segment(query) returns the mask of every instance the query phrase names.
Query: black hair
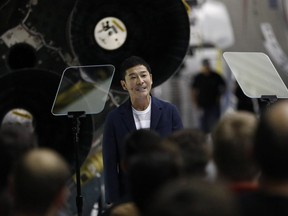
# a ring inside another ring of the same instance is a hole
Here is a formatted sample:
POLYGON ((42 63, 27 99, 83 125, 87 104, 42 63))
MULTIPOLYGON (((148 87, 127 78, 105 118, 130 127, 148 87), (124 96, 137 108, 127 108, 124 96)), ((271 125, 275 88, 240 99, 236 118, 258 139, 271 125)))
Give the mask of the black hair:
POLYGON ((125 79, 126 70, 133 67, 138 65, 142 65, 146 67, 149 73, 151 73, 151 69, 149 65, 145 60, 138 56, 131 56, 127 58, 122 62, 122 63, 120 67, 120 71, 119 69, 121 75, 121 79, 125 79))
POLYGON ((278 180, 284 180, 288 179, 288 168, 284 169, 288 163, 288 156, 287 158, 288 151, 288 147, 287 142, 288 138, 287 129, 285 128, 279 129, 276 125, 271 123, 270 111, 269 110, 265 110, 260 118, 258 127, 256 131, 255 138, 254 155, 259 166, 264 176, 271 179, 278 180), (280 165, 283 164, 283 166, 280 165))
POLYGON ((210 65, 210 60, 206 58, 202 60, 202 65, 205 66, 209 67, 210 65))

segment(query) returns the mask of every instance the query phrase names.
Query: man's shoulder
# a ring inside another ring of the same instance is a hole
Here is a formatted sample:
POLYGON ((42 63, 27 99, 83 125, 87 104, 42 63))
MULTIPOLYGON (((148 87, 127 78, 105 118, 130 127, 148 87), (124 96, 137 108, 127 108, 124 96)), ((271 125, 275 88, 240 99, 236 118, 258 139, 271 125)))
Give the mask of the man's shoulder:
POLYGON ((175 105, 170 102, 166 100, 155 97, 152 97, 152 104, 157 105, 159 107, 175 107, 175 105))
POLYGON ((219 74, 220 73, 215 72, 215 79, 217 79, 217 80, 221 85, 225 85, 226 83, 225 79, 224 79, 223 75, 219 74))
POLYGON ((168 102, 164 100, 154 96, 152 96, 151 99, 152 99, 152 103, 155 103, 164 104, 168 102))
POLYGON ((128 105, 126 104, 128 103, 126 100, 125 102, 121 104, 117 107, 116 107, 107 114, 107 117, 118 115, 124 111, 126 110, 128 105))
POLYGON ((203 77, 203 73, 202 72, 198 72, 191 76, 192 79, 198 79, 199 77, 203 77))
POLYGON ((201 72, 199 72, 197 73, 192 76, 191 77, 191 83, 199 82, 200 81, 207 78, 206 77, 202 72, 201 72))
POLYGON ((218 77, 222 79, 223 77, 220 73, 216 71, 212 71, 212 73, 211 73, 213 76, 218 77))

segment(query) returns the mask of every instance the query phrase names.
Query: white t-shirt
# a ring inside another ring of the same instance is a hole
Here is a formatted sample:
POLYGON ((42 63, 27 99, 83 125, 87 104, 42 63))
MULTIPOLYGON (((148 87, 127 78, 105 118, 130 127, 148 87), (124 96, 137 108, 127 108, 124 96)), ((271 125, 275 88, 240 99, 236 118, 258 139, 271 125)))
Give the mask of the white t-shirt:
POLYGON ((143 128, 150 128, 151 118, 151 99, 149 105, 145 110, 141 111, 139 111, 135 109, 132 107, 133 113, 133 115, 135 123, 137 130, 143 128))

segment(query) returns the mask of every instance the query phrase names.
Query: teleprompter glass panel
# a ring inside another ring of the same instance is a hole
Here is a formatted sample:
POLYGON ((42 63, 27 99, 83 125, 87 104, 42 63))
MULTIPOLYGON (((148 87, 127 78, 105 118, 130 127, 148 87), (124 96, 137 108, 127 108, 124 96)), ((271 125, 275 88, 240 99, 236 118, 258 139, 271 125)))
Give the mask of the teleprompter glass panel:
POLYGON ((260 98, 264 96, 275 96, 278 98, 288 98, 288 90, 285 84, 278 73, 270 59, 266 54, 259 52, 224 52, 223 56, 238 83, 245 95, 251 98, 260 98))
POLYGON ((112 81, 114 75, 115 69, 113 65, 93 65, 89 66, 75 66, 69 67, 64 70, 62 75, 51 111, 53 115, 57 116, 66 115, 70 112, 83 112, 86 114, 96 114, 101 112, 104 108, 110 88, 112 81))

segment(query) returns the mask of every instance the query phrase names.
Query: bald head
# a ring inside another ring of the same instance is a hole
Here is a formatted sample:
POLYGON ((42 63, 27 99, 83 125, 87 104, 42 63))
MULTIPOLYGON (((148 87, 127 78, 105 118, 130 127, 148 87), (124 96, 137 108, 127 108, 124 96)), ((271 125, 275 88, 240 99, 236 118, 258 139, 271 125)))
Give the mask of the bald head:
POLYGON ((285 99, 285 101, 279 101, 269 107, 263 114, 260 119, 259 125, 256 133, 255 146, 255 157, 262 171, 264 177, 269 179, 280 180, 288 180, 288 103, 285 99))
POLYGON ((65 171, 67 169, 67 165, 59 154, 49 149, 35 149, 26 154, 23 159, 23 166, 26 166, 27 171, 31 171, 31 174, 38 175, 46 175, 47 177, 50 175, 55 175, 61 171, 65 171))
POLYGON ((64 186, 70 176, 70 171, 68 166, 65 160, 57 153, 52 150, 46 149, 33 149, 23 156, 19 162, 16 166, 13 173, 14 179, 14 192, 15 196, 16 208, 21 211, 30 211, 32 210, 38 213, 46 212, 51 205, 53 201, 57 195, 64 186))

